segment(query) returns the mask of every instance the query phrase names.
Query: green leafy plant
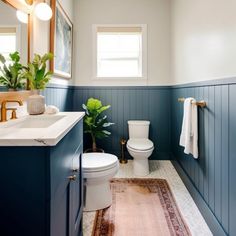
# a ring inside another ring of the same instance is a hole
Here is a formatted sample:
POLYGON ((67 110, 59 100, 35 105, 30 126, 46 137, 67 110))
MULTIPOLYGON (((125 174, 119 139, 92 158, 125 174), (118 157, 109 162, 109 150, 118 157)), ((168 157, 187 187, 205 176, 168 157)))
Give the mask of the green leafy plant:
POLYGON ((27 78, 29 82, 29 85, 30 89, 35 90, 41 90, 45 89, 46 86, 50 80, 53 73, 51 71, 47 71, 47 67, 46 63, 53 58, 53 54, 51 53, 47 53, 42 56, 42 57, 36 53, 33 60, 31 63, 28 63, 28 67, 25 67, 24 70, 23 76, 27 78))
POLYGON ((89 98, 86 105, 84 103, 82 106, 86 113, 84 120, 84 125, 85 133, 89 133, 91 135, 92 141, 92 151, 94 152, 98 151, 96 141, 97 138, 101 139, 102 138, 107 137, 111 134, 110 132, 106 130, 106 128, 114 124, 107 121, 107 117, 106 115, 102 115, 103 112, 110 108, 110 105, 104 106, 103 106, 101 101, 97 99, 93 98, 89 98))
POLYGON ((26 83, 25 84, 25 79, 23 75, 22 74, 22 70, 23 66, 21 65, 20 60, 19 52, 16 51, 16 52, 9 54, 10 61, 7 61, 5 57, 1 54, 0 55, 0 63, 2 64, 0 67, 0 84, 7 87, 9 89, 11 89, 16 90, 24 87, 26 83))

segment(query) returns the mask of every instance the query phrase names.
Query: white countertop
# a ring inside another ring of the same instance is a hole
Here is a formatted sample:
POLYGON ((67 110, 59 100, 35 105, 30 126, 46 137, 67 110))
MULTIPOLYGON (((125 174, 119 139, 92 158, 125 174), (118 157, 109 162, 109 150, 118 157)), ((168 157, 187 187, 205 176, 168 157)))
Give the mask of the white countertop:
POLYGON ((60 112, 54 115, 48 115, 26 116, 20 118, 16 120, 10 120, 6 122, 0 124, 0 146, 55 146, 75 125, 82 119, 85 114, 84 112, 60 112), (30 121, 34 120, 35 119, 39 120, 45 121, 49 121, 55 119, 56 121, 46 127, 39 128, 35 128, 29 127, 25 128, 22 124, 29 125, 30 121), (61 118, 57 120, 57 118, 61 118), (27 119, 31 120, 29 121, 27 119))

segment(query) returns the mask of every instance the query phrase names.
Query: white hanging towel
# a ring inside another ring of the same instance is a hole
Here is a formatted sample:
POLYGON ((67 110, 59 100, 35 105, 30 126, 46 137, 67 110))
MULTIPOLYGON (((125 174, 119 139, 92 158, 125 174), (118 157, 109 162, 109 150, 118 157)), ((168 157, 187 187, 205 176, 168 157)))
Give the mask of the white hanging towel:
POLYGON ((182 125, 182 129, 180 137, 180 142, 179 144, 184 147, 184 153, 189 154, 191 153, 196 160, 198 157, 198 120, 197 109, 197 105, 192 103, 196 103, 196 100, 193 98, 186 98, 184 102, 184 112, 182 125))

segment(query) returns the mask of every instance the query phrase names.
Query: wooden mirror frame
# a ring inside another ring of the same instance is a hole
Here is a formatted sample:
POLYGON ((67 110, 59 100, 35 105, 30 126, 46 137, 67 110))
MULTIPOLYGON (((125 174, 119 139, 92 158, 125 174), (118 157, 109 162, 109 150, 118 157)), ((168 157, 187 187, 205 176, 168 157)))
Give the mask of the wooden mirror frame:
MULTIPOLYGON (((28 14, 27 32, 27 36, 28 40, 27 45, 27 62, 30 62, 31 56, 31 34, 33 31, 33 18, 32 13, 29 8, 18 0, 0 0, 9 5, 17 10, 20 10, 28 14)), ((29 90, 29 81, 27 81, 27 88, 25 89, 29 90)))
POLYGON ((31 53, 31 32, 33 32, 32 28, 33 26, 33 18, 30 9, 25 5, 18 0, 0 0, 7 4, 16 9, 16 10, 20 10, 28 14, 27 34, 28 41, 27 50, 27 59, 28 63, 30 61, 31 53))

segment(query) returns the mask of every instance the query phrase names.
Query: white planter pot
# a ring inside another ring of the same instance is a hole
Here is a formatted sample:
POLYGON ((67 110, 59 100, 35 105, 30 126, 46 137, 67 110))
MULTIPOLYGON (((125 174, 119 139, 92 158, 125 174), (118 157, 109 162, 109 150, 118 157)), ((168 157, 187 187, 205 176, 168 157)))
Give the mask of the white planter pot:
POLYGON ((32 90, 32 95, 29 96, 27 102, 27 110, 30 115, 38 115, 44 113, 45 109, 45 97, 39 94, 41 92, 38 90, 32 90))

